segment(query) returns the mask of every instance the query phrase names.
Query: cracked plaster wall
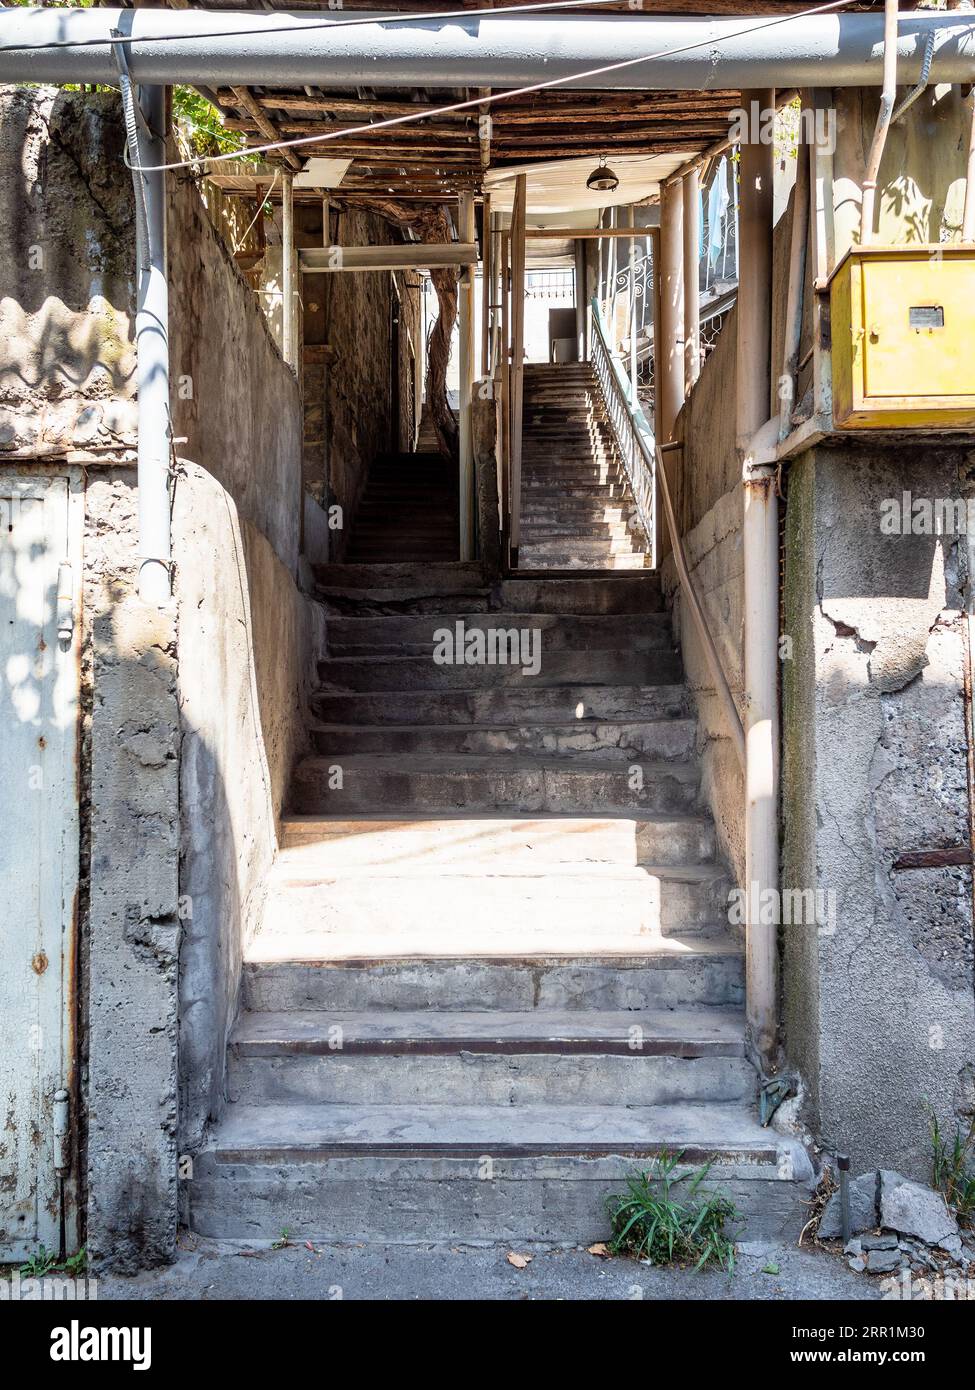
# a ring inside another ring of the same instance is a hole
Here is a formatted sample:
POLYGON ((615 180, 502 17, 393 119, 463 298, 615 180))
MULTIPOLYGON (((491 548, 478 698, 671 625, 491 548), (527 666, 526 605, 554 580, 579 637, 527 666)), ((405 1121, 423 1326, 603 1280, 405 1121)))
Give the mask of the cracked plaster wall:
POLYGON ((785 1036, 788 1055, 807 1085, 808 1120, 827 1146, 851 1152, 856 1172, 871 1166, 893 1167, 925 1180, 931 1176, 925 1107, 930 1102, 949 1132, 972 1113, 972 1060, 975 1055, 971 866, 894 870, 902 852, 969 845, 968 753, 964 677, 966 656, 964 607, 971 594, 966 537, 881 534, 881 503, 908 490, 916 497, 968 498, 975 492, 975 456, 936 446, 893 452, 869 447, 859 450, 819 449, 804 455, 790 470, 786 531, 785 632, 794 639, 793 659, 784 663, 783 886, 835 894, 835 931, 792 926, 783 927, 785 1036))

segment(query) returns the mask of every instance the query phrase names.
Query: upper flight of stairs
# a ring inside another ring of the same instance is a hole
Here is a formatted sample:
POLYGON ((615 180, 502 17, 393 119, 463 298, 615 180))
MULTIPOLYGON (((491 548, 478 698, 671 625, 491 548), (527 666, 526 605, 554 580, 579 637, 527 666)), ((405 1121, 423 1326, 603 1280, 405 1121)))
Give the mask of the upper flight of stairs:
POLYGON ((459 542, 458 482, 455 470, 436 452, 380 456, 373 463, 352 525, 347 560, 352 563, 431 561, 449 561, 457 559, 459 542))
POLYGON ((802 1223, 808 1159, 799 1145, 757 1124, 757 1075, 745 1055, 742 944, 727 924, 728 875, 716 857, 713 825, 700 806, 693 720, 655 574, 511 580, 489 589, 475 565, 331 565, 319 571, 330 645, 313 702, 310 750, 296 768, 263 928, 245 950, 242 1010, 230 1040, 226 1106, 185 1188, 187 1219, 202 1234, 235 1239, 275 1239, 286 1226, 297 1238, 319 1240, 584 1242, 606 1236, 605 1197, 661 1150, 682 1151, 688 1166, 713 1160, 712 1181, 735 1199, 753 1238, 792 1232, 802 1223), (535 677, 505 666, 442 666, 432 662, 434 632, 459 622, 539 631, 542 667, 535 677))
POLYGON ((522 525, 518 567, 528 569, 582 569, 605 570, 642 569, 650 565, 649 545, 635 518, 635 502, 610 427, 598 383, 590 363, 570 364, 525 364, 524 377, 522 488, 522 525))

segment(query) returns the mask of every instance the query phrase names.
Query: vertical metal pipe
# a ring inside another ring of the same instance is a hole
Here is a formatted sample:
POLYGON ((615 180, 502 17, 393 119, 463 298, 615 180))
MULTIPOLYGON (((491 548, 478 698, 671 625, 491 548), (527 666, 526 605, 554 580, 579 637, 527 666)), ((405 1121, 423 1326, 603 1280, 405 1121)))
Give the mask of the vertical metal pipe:
POLYGON ((698 168, 694 168, 682 178, 683 207, 684 303, 685 376, 684 384, 685 395, 689 395, 700 374, 700 240, 699 207, 700 189, 698 168))
POLYGON ((296 364, 294 304, 294 231, 293 208, 293 176, 289 171, 282 174, 282 354, 287 364, 295 370, 296 364))
MULTIPOLYGON (((472 419, 472 401, 475 351, 474 332, 474 266, 465 266, 461 271, 459 289, 459 555, 462 561, 474 559, 474 481, 472 419)), ((458 231, 461 242, 473 243, 475 239, 475 219, 473 197, 467 192, 459 195, 458 218, 458 231)))
POLYGON ((656 389, 660 399, 660 416, 661 444, 675 440, 676 420, 684 399, 684 315, 682 193, 678 183, 664 184, 661 194, 660 265, 660 310, 659 335, 655 335, 655 348, 657 375, 656 389))
POLYGON ((484 194, 482 206, 482 250, 481 271, 482 275, 481 378, 488 378, 491 373, 491 307, 493 300, 493 233, 490 194, 484 194))
POLYGON ((760 1064, 767 1065, 774 1055, 777 1027, 777 928, 774 914, 762 910, 765 892, 778 890, 778 512, 775 470, 778 418, 771 418, 772 148, 759 140, 766 112, 774 109, 774 90, 742 92, 742 104, 751 114, 751 140, 741 143, 740 167, 741 187, 739 220, 740 276, 737 306, 737 438, 743 454, 744 657, 746 762, 745 780, 746 964, 746 1013, 749 1043, 760 1064))
MULTIPOLYGON (((168 301, 166 233, 165 173, 143 174, 148 228, 148 257, 139 252, 136 326, 138 417, 139 595, 146 603, 164 604, 171 596, 171 534, 170 473, 171 430, 169 384, 168 301)), ((152 136, 140 135, 141 162, 148 166, 165 164, 166 91, 162 86, 140 88, 140 103, 152 136)))
POLYGON ((511 226, 511 320, 512 336, 510 386, 510 450, 511 470, 510 493, 510 558, 513 566, 517 566, 520 537, 523 396, 524 360, 525 260, 525 238, 527 179, 525 175, 517 175, 511 226))
MULTIPOLYGON (((739 283, 736 312, 737 328, 737 440, 740 451, 747 448, 756 432, 770 416, 771 360, 771 313, 773 144, 761 142, 756 128, 753 140, 740 144, 739 283)), ((751 124, 762 127, 761 113, 774 109, 774 89, 742 92, 742 107, 752 113, 751 124)))
POLYGON ((885 0, 883 68, 883 83, 876 125, 868 157, 862 192, 860 242, 865 246, 872 242, 877 179, 896 97, 898 17, 898 0, 885 0))

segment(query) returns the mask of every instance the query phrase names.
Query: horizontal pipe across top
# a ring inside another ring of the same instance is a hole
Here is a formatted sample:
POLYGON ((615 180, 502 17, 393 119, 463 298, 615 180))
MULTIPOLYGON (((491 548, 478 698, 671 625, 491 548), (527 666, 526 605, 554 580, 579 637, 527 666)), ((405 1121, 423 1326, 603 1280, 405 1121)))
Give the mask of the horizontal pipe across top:
MULTIPOLYGON (((112 83, 118 75, 109 37, 115 27, 133 38, 128 47, 131 76, 140 83, 167 84, 351 87, 458 86, 512 87, 569 78, 597 67, 639 59, 636 63, 584 79, 586 88, 663 90, 880 85, 883 73, 883 14, 822 14, 771 24, 765 20, 662 17, 658 15, 537 17, 525 14, 404 22, 404 16, 389 16, 389 23, 349 23, 340 11, 328 21, 321 14, 214 10, 22 8, 0 9, 0 82, 112 83), (666 57, 665 51, 696 43, 702 46, 666 57)), ((898 75, 901 82, 917 81, 929 33, 934 34, 930 81, 975 82, 975 15, 965 11, 904 13, 898 32, 898 75)))

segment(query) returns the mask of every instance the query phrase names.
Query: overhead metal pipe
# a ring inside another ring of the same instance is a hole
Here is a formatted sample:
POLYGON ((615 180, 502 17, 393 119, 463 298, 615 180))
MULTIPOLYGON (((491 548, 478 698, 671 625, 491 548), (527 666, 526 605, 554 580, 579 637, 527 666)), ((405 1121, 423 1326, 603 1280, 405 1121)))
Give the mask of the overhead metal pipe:
MULTIPOLYGON (((883 19, 875 14, 828 14, 779 22, 641 15, 535 17, 526 13, 404 23, 401 15, 387 17, 393 22, 344 25, 342 13, 327 21, 322 15, 153 9, 48 9, 15 7, 0 12, 0 81, 115 83, 117 71, 110 47, 113 27, 134 35, 128 54, 133 79, 143 83, 288 86, 315 84, 322 87, 445 85, 501 88, 567 78, 599 66, 642 60, 586 79, 585 87, 611 89, 673 89, 880 85, 883 80, 883 19), (690 51, 653 56, 694 44, 690 51), (66 46, 82 39, 86 47, 66 46)), ((975 17, 968 11, 906 13, 895 45, 902 79, 918 80, 928 35, 933 33, 932 82, 968 82, 975 79, 975 17)))

